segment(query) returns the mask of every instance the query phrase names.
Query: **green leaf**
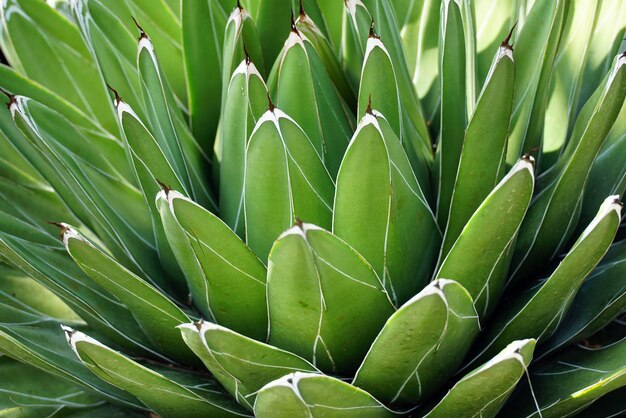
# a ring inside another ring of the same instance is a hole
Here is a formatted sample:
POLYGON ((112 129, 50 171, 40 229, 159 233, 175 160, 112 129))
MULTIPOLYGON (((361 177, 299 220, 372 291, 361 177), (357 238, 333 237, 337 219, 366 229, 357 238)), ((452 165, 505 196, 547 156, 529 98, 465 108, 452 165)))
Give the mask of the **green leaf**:
POLYGON ((591 0, 568 8, 558 49, 554 61, 554 67, 548 91, 547 105, 545 111, 545 125, 543 129, 542 154, 541 159, 542 172, 556 162, 566 143, 567 138, 575 119, 581 85, 581 79, 585 63, 589 54, 589 44, 595 30, 601 5, 598 0, 591 0))
POLYGON ((472 216, 461 232, 458 238, 444 259, 436 277, 456 280, 467 289, 473 299, 477 311, 483 319, 493 311, 503 291, 512 254, 518 232, 531 201, 534 185, 533 162, 532 157, 528 157, 517 164, 487 197, 472 216))
POLYGON ((247 243, 262 261, 266 260, 274 240, 285 230, 295 223, 296 218, 330 230, 334 185, 312 143, 297 123, 282 111, 272 106, 259 120, 251 136, 246 153, 246 165, 244 206, 245 210, 247 243))
MULTIPOLYGON (((27 364, 63 380, 79 386, 106 399, 130 406, 141 407, 141 403, 130 395, 104 382, 89 372, 82 363, 78 361, 67 344, 61 330, 61 324, 55 320, 27 313, 0 303, 0 352, 22 363, 27 364)), ((73 326, 82 325, 78 323, 73 326)))
POLYGON ((396 8, 396 12, 409 72, 423 108, 426 120, 430 123, 438 124, 436 117, 440 101, 440 90, 438 52, 439 31, 441 4, 441 0, 425 0, 421 3, 410 0, 396 0, 393 4, 396 8))
POLYGON ((157 200, 168 241, 173 244, 176 257, 186 277, 191 294, 191 299, 203 314, 221 324, 256 339, 265 339, 267 334, 266 267, 223 221, 202 207, 175 191, 166 191, 159 192, 157 200))
POLYGON ((249 416, 240 408, 216 388, 206 388, 211 382, 199 376, 187 373, 162 370, 153 370, 136 362, 79 331, 64 327, 68 343, 83 364, 99 378, 132 394, 142 401, 145 405, 164 418, 183 416, 190 417, 204 417, 209 416, 218 418, 226 417, 249 416))
POLYGON ((562 321, 584 280, 606 253, 615 236, 620 220, 621 206, 615 195, 606 199, 594 220, 581 235, 568 253, 551 275, 523 293, 515 294, 503 304, 477 345, 480 349, 475 352, 470 362, 483 361, 494 355, 514 339, 535 338, 540 344, 552 335, 562 321))
MULTIPOLYGON (((299 10, 299 5, 297 0, 261 0, 258 6, 257 23, 257 27, 259 38, 264 56, 264 61, 269 68, 277 59, 285 41, 289 35, 290 25, 290 13, 293 17, 293 12, 299 10)), ((316 0, 302 0, 302 7, 311 18, 321 27, 325 26, 324 21, 316 0)))
POLYGON ((455 181, 463 147, 468 114, 466 96, 462 93, 467 91, 466 78, 466 69, 465 32, 460 3, 452 0, 444 0, 442 7, 442 17, 440 25, 440 65, 441 101, 440 122, 441 130, 437 148, 437 169, 438 177, 436 181, 438 187, 436 213, 440 227, 444 228, 448 220, 452 196, 454 192, 455 181))
POLYGON ((401 307, 389 320, 376 339, 354 378, 354 385, 364 389, 387 404, 401 405, 416 405, 436 392, 454 372, 459 365, 479 330, 478 316, 473 306, 471 297, 463 287, 454 281, 441 279, 432 283, 401 307))
POLYGON ((471 418, 477 415, 486 418, 495 417, 506 402, 516 386, 527 370, 528 366, 532 359, 535 346, 535 339, 514 341, 494 357, 484 364, 466 375, 452 387, 435 407, 426 414, 424 418, 443 418, 448 417, 471 418))
POLYGON ((336 174, 353 130, 352 122, 353 116, 332 81, 316 49, 307 36, 294 27, 289 36, 269 78, 269 88, 276 98, 278 106, 286 113, 291 116, 307 135, 333 178, 336 174))
POLYGON ((201 322, 190 324, 186 324, 179 327, 185 341, 194 352, 204 363, 213 375, 238 402, 251 411, 256 393, 265 385, 289 373, 300 371, 317 372, 316 368, 305 360, 291 353, 246 337, 226 328, 210 323, 201 322))
POLYGON ((540 145, 541 134, 543 129, 549 84, 564 19, 565 1, 561 0, 538 0, 533 3, 529 13, 524 22, 515 43, 516 71, 515 93, 511 123, 511 129, 507 154, 507 163, 512 166, 523 153, 530 152, 534 147, 540 145))
POLYGON ((82 40, 76 27, 60 13, 36 0, 11 0, 3 3, 3 21, 1 42, 11 65, 24 75, 45 86, 77 107, 82 109, 94 118, 103 129, 109 132, 116 132, 117 128, 111 106, 107 99, 105 88, 95 63, 82 40))
POLYGON ((354 249, 327 231, 310 224, 298 224, 283 233, 274 244, 269 258, 267 295, 269 310, 269 343, 310 359, 316 366, 325 371, 342 374, 353 373, 387 319, 395 310, 376 273, 354 249))
POLYGON ((266 385, 259 392, 254 407, 255 416, 262 418, 320 418, 324 417, 351 418, 385 418, 397 416, 366 392, 340 380, 329 376, 309 373, 294 373, 285 376, 266 385))
POLYGON ((233 74, 229 85, 224 107, 224 112, 221 127, 222 138, 221 143, 220 184, 220 216, 229 227, 241 237, 245 239, 244 192, 245 162, 247 145, 254 128, 261 117, 267 109, 267 88, 260 73, 254 63, 249 60, 244 60, 233 74))
POLYGON ((150 39, 142 32, 138 47, 138 55, 137 59, 148 125, 165 157, 194 199, 209 208, 218 209, 207 184, 206 171, 206 166, 210 166, 211 160, 203 151, 190 132, 176 102, 174 95, 157 58, 155 49, 150 39))
POLYGON ((190 1, 186 0, 181 2, 182 37, 189 103, 190 119, 190 127, 205 152, 212 154, 220 114, 222 87, 222 46, 224 42, 224 33, 228 16, 224 6, 227 1, 190 1), (211 30, 207 30, 207 22, 211 22, 211 30))
POLYGON ((523 7, 515 0, 504 0, 494 2, 490 0, 474 0, 473 5, 475 12, 475 17, 476 25, 475 29, 476 35, 476 77, 478 86, 484 86, 486 80, 493 62, 493 57, 497 52, 503 40, 516 23, 518 7, 523 7))
POLYGON ((191 353, 181 339, 175 327, 190 320, 187 315, 162 293, 121 265, 115 260, 97 248, 80 235, 75 229, 65 224, 60 224, 62 232, 62 239, 69 254, 79 267, 101 287, 105 289, 120 300, 129 310, 146 335, 161 352, 184 364, 189 364, 191 353))
POLYGON ((356 92, 360 83, 360 79, 369 31, 371 25, 372 17, 367 9, 361 0, 348 0, 345 4, 345 9, 343 17, 343 25, 341 50, 342 66, 350 83, 356 92))
POLYGON ((515 281, 536 272, 541 265, 555 256, 573 235, 580 212, 582 194, 593 163, 623 104, 626 96, 626 56, 620 55, 607 79, 588 102, 579 115, 569 142, 557 164, 537 179, 537 186, 539 193, 533 202, 521 230, 519 240, 515 251, 512 276, 515 281))
POLYGON ((102 402, 100 398, 84 392, 81 388, 66 381, 57 378, 39 369, 16 361, 6 356, 0 356, 0 410, 17 406, 36 406, 40 407, 49 406, 76 408, 84 408, 97 405, 102 402))
MULTIPOLYGON (((599 348, 574 347, 564 354, 550 361, 537 365, 532 371, 530 378, 533 392, 532 394, 527 383, 520 387, 517 393, 503 410, 503 416, 520 417, 534 417, 555 418, 573 415, 604 395, 626 385, 626 367, 623 360, 626 355, 626 338, 611 345, 599 348), (532 398, 536 398, 539 408, 536 407, 532 398)), ((602 411, 601 416, 606 416, 607 411, 602 411)))
POLYGON ((503 44, 498 50, 486 82, 466 131, 452 195, 449 214, 442 251, 442 257, 446 255, 468 221, 480 204, 503 177, 509 122, 512 109, 514 78, 514 65, 512 51, 508 44, 503 44))
POLYGON ((440 235, 432 213, 425 201, 400 142, 381 113, 373 111, 362 119, 346 153, 338 175, 333 217, 333 233, 344 240, 363 256, 374 268, 394 303, 401 304, 410 298, 426 284, 431 276, 440 235))
POLYGON ((552 338, 543 347, 542 356, 591 336, 611 322, 626 309, 626 241, 622 241, 613 245, 601 263, 583 283, 573 302, 570 309, 552 338))
POLYGON ((45 287, 23 273, 0 264, 0 303, 10 306, 35 315, 48 316, 53 318, 70 322, 76 322, 81 320, 59 297, 45 287))

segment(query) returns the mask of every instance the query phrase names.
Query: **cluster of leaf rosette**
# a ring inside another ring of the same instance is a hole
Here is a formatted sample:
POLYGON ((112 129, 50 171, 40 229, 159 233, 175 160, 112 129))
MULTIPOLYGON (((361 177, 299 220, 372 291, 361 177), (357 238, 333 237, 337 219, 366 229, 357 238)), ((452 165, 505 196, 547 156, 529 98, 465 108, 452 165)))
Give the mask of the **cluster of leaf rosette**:
POLYGON ((626 55, 620 54, 626 21, 626 1, 576 0, 302 0, 98 0, 4 0, 1 11, 1 48, 10 65, 0 65, 0 86, 8 97, 8 109, 0 111, 0 417, 137 417, 152 413, 165 417, 358 418, 391 417, 513 417, 616 416, 624 412, 626 362, 626 250, 619 198, 626 190, 626 55))

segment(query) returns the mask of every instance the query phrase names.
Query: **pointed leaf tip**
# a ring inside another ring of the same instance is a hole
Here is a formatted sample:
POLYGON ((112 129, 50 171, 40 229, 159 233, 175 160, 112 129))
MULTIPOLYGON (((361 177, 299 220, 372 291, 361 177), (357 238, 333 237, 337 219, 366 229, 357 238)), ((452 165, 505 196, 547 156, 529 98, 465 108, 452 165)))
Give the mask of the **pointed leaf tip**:
POLYGON ((511 44, 510 43, 511 37, 512 39, 513 32, 516 27, 518 23, 517 20, 514 25, 512 27, 510 31, 507 36, 502 43, 501 46, 512 50, 513 48, 511 44))
POLYGON ((371 22, 369 34, 368 38, 379 39, 380 39, 380 36, 376 33, 375 28, 375 23, 373 18, 371 21, 371 22))
POLYGON ((134 16, 131 16, 132 19, 134 23, 140 32, 140 35, 139 40, 146 39, 148 38, 147 34, 138 22, 134 16))

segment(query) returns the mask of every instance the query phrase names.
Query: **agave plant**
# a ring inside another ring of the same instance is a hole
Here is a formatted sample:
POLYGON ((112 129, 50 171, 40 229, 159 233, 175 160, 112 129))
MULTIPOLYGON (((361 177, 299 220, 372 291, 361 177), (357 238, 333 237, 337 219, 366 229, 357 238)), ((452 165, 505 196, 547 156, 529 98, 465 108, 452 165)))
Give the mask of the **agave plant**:
POLYGON ((620 198, 626 191, 626 57, 622 41, 626 27, 626 0, 240 0, 2 0, 0 46, 8 64, 0 66, 0 84, 9 105, 0 112, 0 417, 259 417, 263 418, 512 417, 616 416, 623 413, 626 390, 626 247, 620 198))

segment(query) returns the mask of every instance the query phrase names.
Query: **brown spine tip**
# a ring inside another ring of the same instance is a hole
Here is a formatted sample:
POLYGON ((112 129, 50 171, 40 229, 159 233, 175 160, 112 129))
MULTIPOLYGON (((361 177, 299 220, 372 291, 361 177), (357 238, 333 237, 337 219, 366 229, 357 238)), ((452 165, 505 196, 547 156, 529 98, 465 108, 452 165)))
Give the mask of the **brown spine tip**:
POLYGON ((296 226, 302 230, 304 230, 304 225, 303 221, 299 218, 296 217, 295 222, 295 226, 296 226))
POLYGON ((146 33, 134 16, 131 16, 132 19, 136 26, 140 32, 140 35, 139 40, 146 38, 147 39, 148 37, 146 33))
POLYGON ((513 32, 516 27, 518 22, 516 22, 513 26, 505 39, 502 43, 501 46, 512 50, 513 48, 511 44, 510 43, 511 37, 512 39, 513 32))
POLYGON ((156 181, 164 192, 165 192, 165 195, 168 196, 170 191, 172 190, 169 186, 157 179, 155 179, 156 181))
POLYGON ((195 326, 198 332, 200 332, 204 323, 204 321, 201 317, 198 321, 194 322, 194 326, 195 326))
POLYGON ((371 93, 368 98, 368 103, 366 109, 366 114, 373 115, 372 102, 372 98, 371 93))
POLYGON ((625 206, 624 205, 622 201, 621 201, 619 197, 617 197, 615 198, 613 203, 619 205, 621 207, 625 206))
POLYGON ((59 222, 51 221, 46 221, 47 223, 55 226, 59 228, 60 230, 59 238, 63 241, 64 235, 67 232, 68 228, 67 226, 59 222))
POLYGON ((306 13, 303 6, 303 1, 301 0, 299 2, 299 14, 301 18, 305 18, 306 17, 306 13))
POLYGON ((121 96, 119 95, 118 91, 111 86, 107 83, 106 84, 107 88, 114 94, 115 98, 115 102, 116 106, 120 104, 119 103, 123 102, 123 100, 121 96))
POLYGON ((375 28, 375 23, 373 19, 372 18, 371 22, 369 34, 368 38, 380 39, 380 36, 376 33, 375 28))
POLYGON ((292 8, 291 15, 291 32, 295 33, 295 34, 299 35, 299 32, 296 26, 295 17, 293 9, 292 8))
POLYGON ((7 104, 7 108, 9 108, 10 109, 12 105, 17 103, 16 96, 8 92, 7 90, 0 88, 0 92, 7 96, 9 98, 9 102, 7 104))
POLYGON ((437 281, 433 282, 433 287, 435 287, 435 288, 440 290, 442 289, 440 281, 437 281))
POLYGON ((251 59, 246 47, 245 43, 243 43, 243 48, 245 57, 245 61, 246 65, 250 65, 251 61, 251 59))
POLYGON ((241 11, 243 11, 243 8, 241 4, 240 0, 237 0, 237 5, 236 7, 241 11))
POLYGON ((275 107, 274 103, 273 103, 270 95, 268 91, 267 95, 268 103, 268 110, 273 113, 276 107, 275 107))

